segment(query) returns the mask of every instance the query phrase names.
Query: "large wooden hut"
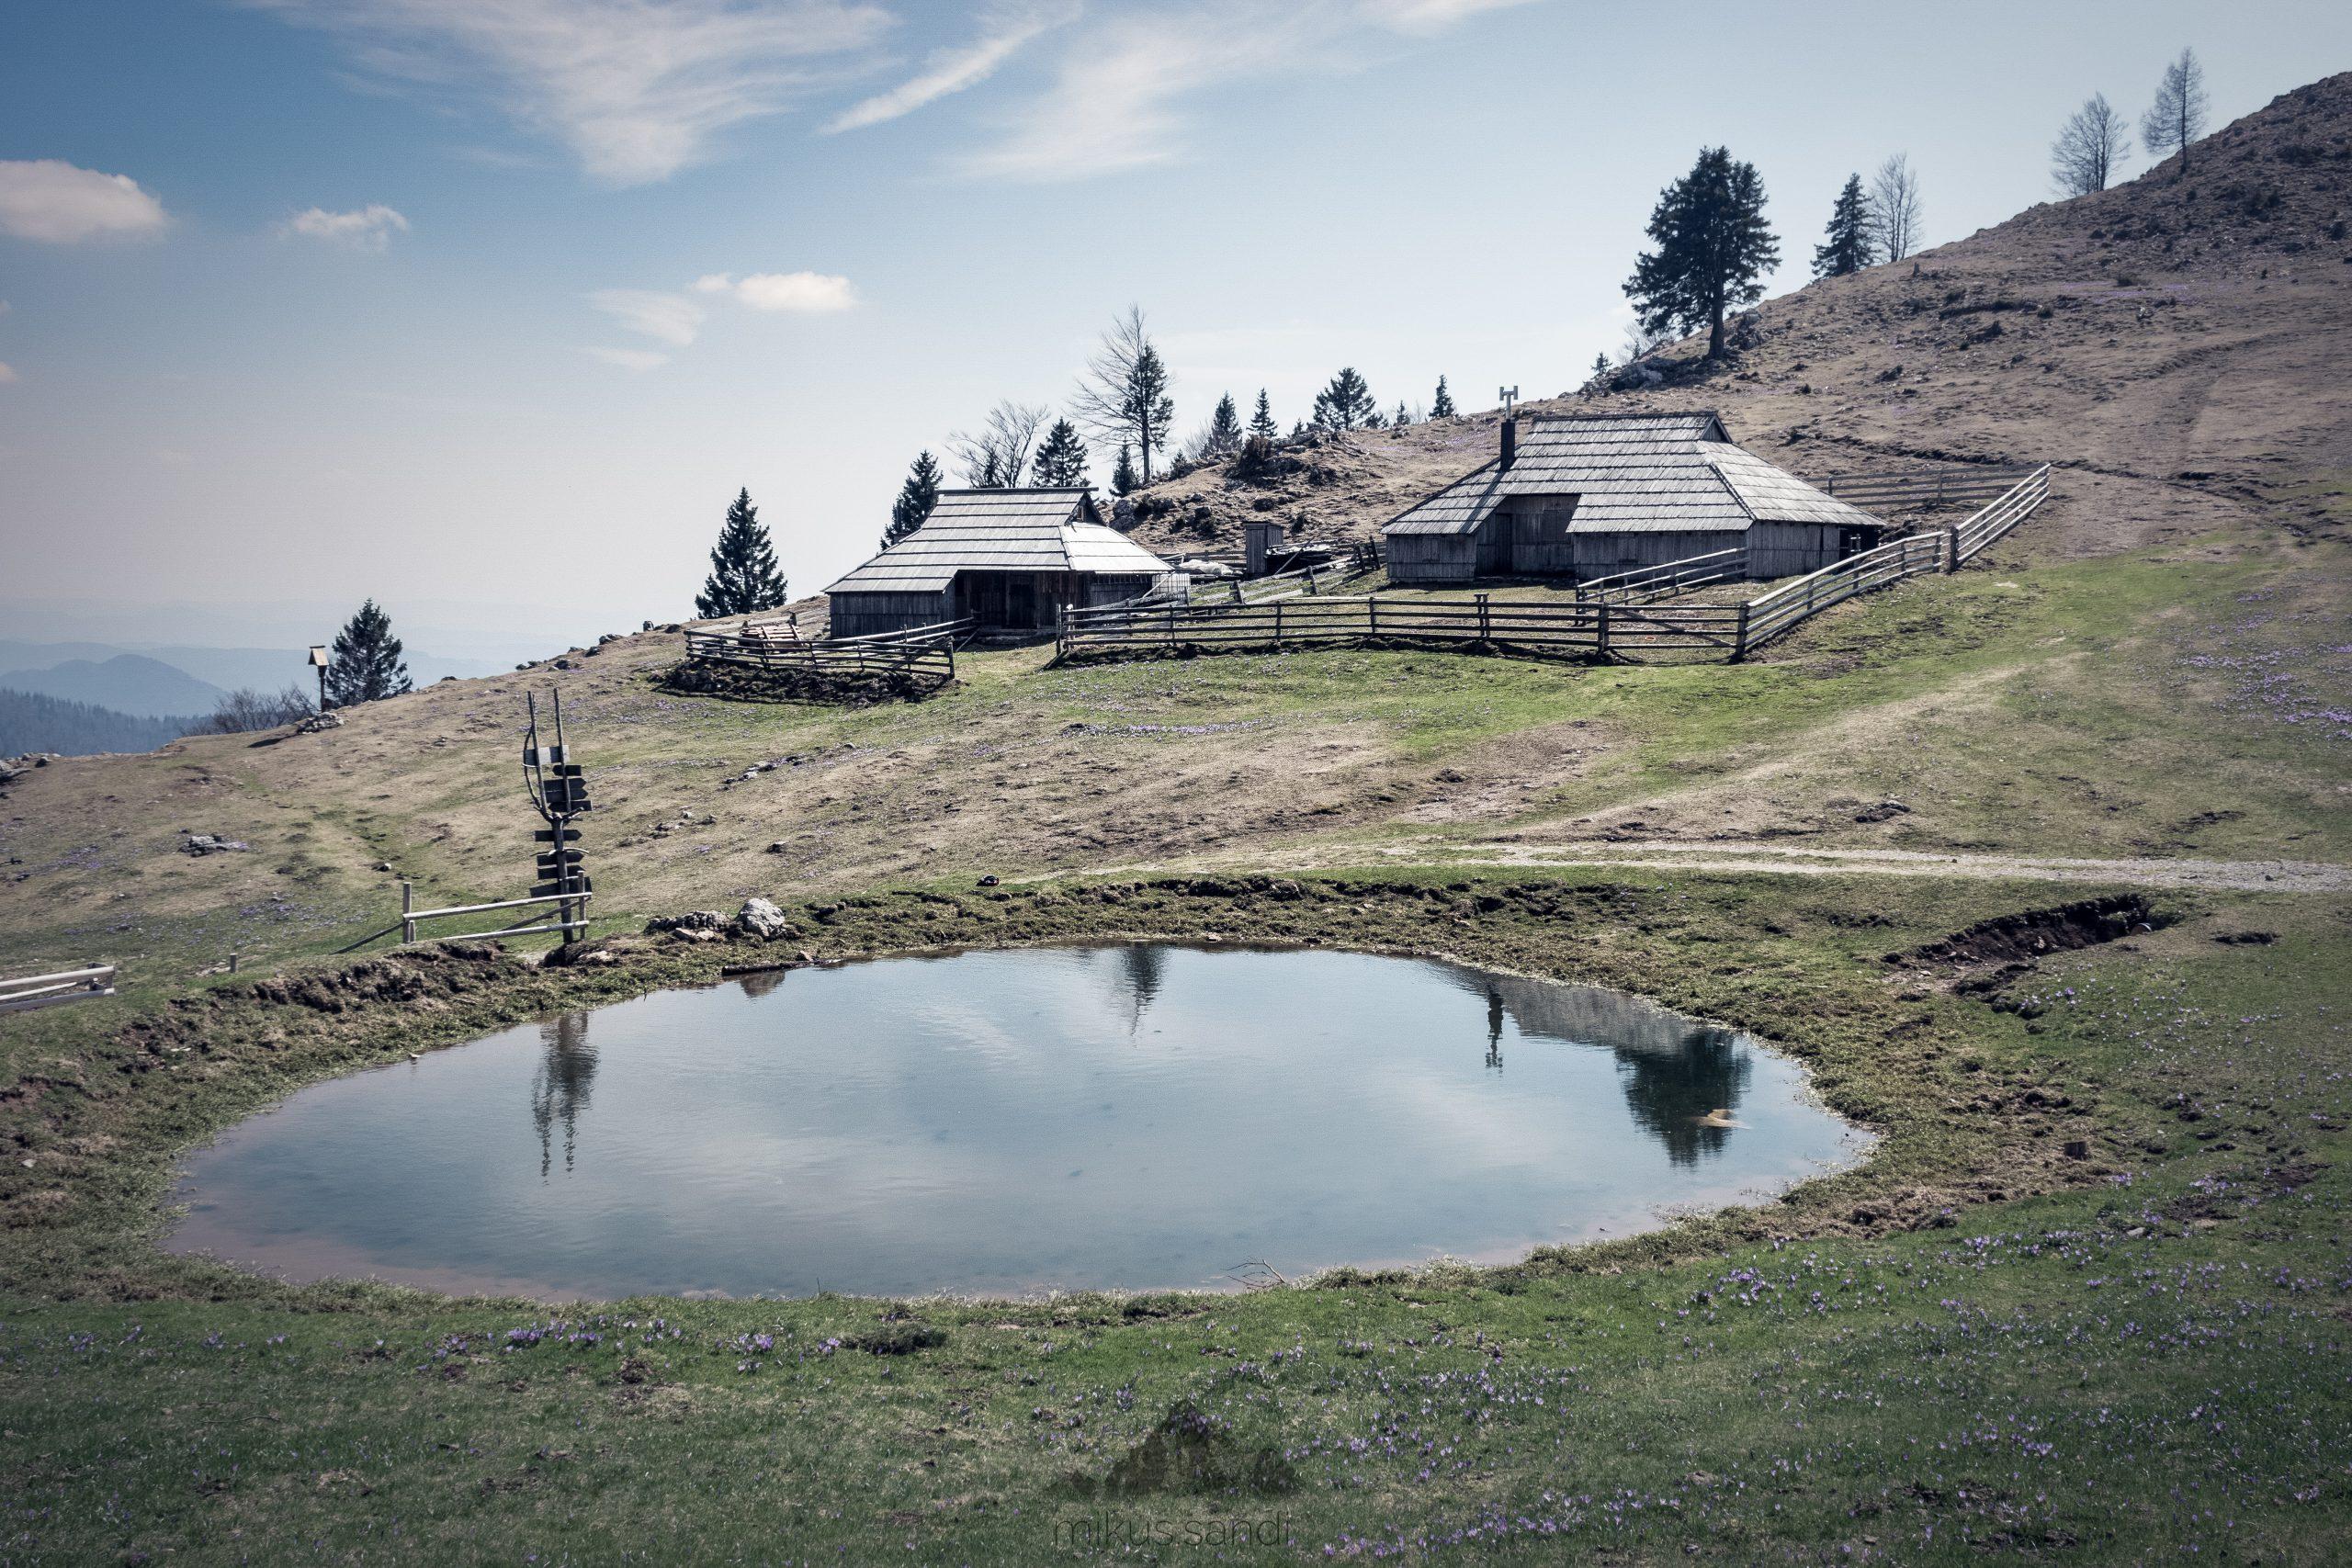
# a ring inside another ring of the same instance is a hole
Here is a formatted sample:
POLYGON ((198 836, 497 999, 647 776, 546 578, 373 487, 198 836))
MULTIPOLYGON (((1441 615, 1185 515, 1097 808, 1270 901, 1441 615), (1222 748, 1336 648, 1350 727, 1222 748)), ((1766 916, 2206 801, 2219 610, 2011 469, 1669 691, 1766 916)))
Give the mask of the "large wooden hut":
POLYGON ((1106 525, 1088 489, 943 490, 930 517, 916 530, 829 587, 831 636, 847 637, 898 630, 972 617, 982 630, 1051 630, 1068 607, 1113 604, 1142 594, 1170 570, 1167 563, 1106 525))
POLYGON ((1503 421, 1498 457, 1392 520, 1384 529, 1391 579, 1399 583, 1461 582, 1482 577, 1559 577, 1581 581, 1745 547, 1751 578, 1766 579, 1815 570, 1878 543, 1882 521, 1805 483, 1733 443, 1717 414, 1701 413, 1611 413, 1503 421))

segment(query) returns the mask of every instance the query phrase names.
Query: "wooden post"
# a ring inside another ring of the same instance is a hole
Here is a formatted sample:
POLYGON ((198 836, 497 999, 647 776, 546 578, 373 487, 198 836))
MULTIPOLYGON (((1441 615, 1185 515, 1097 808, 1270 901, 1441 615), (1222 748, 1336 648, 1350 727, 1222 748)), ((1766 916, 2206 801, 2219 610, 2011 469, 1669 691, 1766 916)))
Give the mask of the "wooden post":
POLYGON ((1478 630, 1478 639, 1482 644, 1491 641, 1491 625, 1488 595, 1483 592, 1476 595, 1476 599, 1478 630))
POLYGON ((414 942, 414 922, 411 916, 413 905, 413 884, 404 878, 401 883, 402 911, 402 936, 403 945, 414 942))
POLYGON ((1604 600, 1596 608, 1596 653, 1604 660, 1610 653, 1610 634, 1611 603, 1604 600))
POLYGON ((1948 573, 1956 573, 1962 563, 1959 525, 1953 525, 1946 528, 1947 563, 1946 570, 1948 573))
POLYGON ((1368 635, 1376 639, 1378 636, 1377 616, 1377 596, 1367 596, 1368 635))
POLYGON ((1748 649, 1749 604, 1743 601, 1738 606, 1735 649, 1732 661, 1743 661, 1748 649))
POLYGON ((1283 638, 1283 602, 1278 598, 1274 603, 1274 628, 1273 642, 1278 648, 1283 638))

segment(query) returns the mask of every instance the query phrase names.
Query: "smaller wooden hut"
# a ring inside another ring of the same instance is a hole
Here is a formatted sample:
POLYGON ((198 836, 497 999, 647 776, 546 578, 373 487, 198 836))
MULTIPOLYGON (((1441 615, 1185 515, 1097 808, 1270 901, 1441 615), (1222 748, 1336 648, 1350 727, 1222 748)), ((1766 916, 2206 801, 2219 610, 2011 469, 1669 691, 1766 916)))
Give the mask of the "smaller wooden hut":
POLYGON ((1041 631, 1056 627, 1065 609, 1117 603, 1145 593, 1170 569, 1167 563, 1105 525, 1088 488, 1001 489, 943 491, 924 525, 828 587, 831 636, 841 637, 899 630, 972 617, 984 631, 1041 631))
POLYGON ((1717 414, 1697 413, 1617 413, 1532 419, 1503 421, 1498 458, 1401 514, 1384 527, 1392 581, 1401 583, 1461 582, 1482 577, 1558 577, 1583 581, 1739 547, 1747 550, 1749 577, 1767 579, 1817 570, 1881 542, 1882 521, 1823 492, 1732 443, 1717 414))

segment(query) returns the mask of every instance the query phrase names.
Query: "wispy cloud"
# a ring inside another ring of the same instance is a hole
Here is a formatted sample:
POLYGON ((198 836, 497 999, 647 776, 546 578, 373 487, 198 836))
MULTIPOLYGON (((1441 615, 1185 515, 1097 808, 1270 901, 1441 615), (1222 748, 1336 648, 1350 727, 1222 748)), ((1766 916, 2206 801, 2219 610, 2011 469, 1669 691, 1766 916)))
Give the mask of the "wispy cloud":
POLYGON ((386 249, 393 233, 409 231, 410 222, 401 212, 382 204, 371 204, 364 209, 337 212, 313 207, 301 211, 278 227, 280 237, 304 237, 363 251, 380 252, 386 249))
POLYGON ((590 346, 583 349, 584 353, 605 363, 637 372, 650 370, 668 363, 669 355, 655 351, 625 347, 590 346))
POLYGON ((712 138, 741 122, 779 112, 813 90, 837 83, 849 58, 871 45, 892 23, 886 10, 862 0, 246 0, 296 22, 326 29, 345 40, 362 67, 379 75, 433 88, 476 91, 529 129, 564 142, 592 175, 621 186, 662 180, 706 155, 712 138))
POLYGON ((1055 3, 997 6, 983 17, 979 36, 967 45, 933 52, 918 73, 891 89, 862 100, 829 121, 822 130, 832 134, 878 124, 902 117, 938 99, 982 83, 1023 47, 1046 31, 1074 19, 1080 8, 1075 0, 1058 0, 1055 3))
POLYGON ((727 274, 705 275, 692 286, 697 292, 724 294, 751 308, 767 311, 810 313, 830 313, 848 310, 857 302, 848 277, 807 271, 755 274, 738 278, 727 274))
POLYGON ((5 362, 0 362, 0 384, 14 383, 19 379, 17 372, 5 362))
POLYGON ((0 161, 0 232, 25 239, 62 244, 95 239, 151 237, 161 232, 169 220, 160 202, 129 176, 87 170, 60 160, 0 161))
POLYGON ((1278 9, 1246 0, 1210 0, 1181 8, 1112 17, 1075 36, 1051 86, 1012 116, 1003 139, 960 160, 965 173, 1039 181, 1080 178, 1178 161, 1185 154, 1183 100, 1205 89, 1241 79, 1351 68, 1361 52, 1348 46, 1384 34, 1422 35, 1442 30, 1476 13, 1528 3, 1532 0, 1303 0, 1278 9))
POLYGON ((682 348, 693 343, 707 314, 703 307, 683 294, 641 289, 608 288, 594 291, 588 297, 592 305, 612 317, 623 328, 682 348))

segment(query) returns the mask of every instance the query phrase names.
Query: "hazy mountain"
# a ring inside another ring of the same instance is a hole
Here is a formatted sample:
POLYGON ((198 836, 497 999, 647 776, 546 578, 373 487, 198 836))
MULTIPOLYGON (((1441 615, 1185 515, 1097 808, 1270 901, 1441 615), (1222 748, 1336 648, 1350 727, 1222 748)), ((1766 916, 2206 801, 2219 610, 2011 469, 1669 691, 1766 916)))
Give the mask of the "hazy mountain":
POLYGON ((150 717, 207 713, 224 693, 222 688, 197 679, 174 666, 140 654, 119 654, 99 662, 78 658, 43 669, 13 671, 0 677, 0 684, 15 690, 112 709, 119 713, 150 717))
MULTIPOLYGON (((0 683, 22 689, 36 689, 17 676, 20 671, 50 670, 73 660, 100 662, 129 653, 166 663, 201 682, 224 690, 246 688, 273 692, 292 684, 314 691, 316 675, 307 660, 306 648, 221 648, 149 643, 44 642, 0 638, 0 683)), ((413 680, 421 686, 452 675, 466 679, 500 672, 509 665, 473 660, 443 659, 413 651, 405 657, 413 680)))
POLYGON ((72 755, 95 753, 151 750, 183 734, 196 721, 192 718, 140 716, 77 702, 0 688, 0 758, 36 750, 72 755))

